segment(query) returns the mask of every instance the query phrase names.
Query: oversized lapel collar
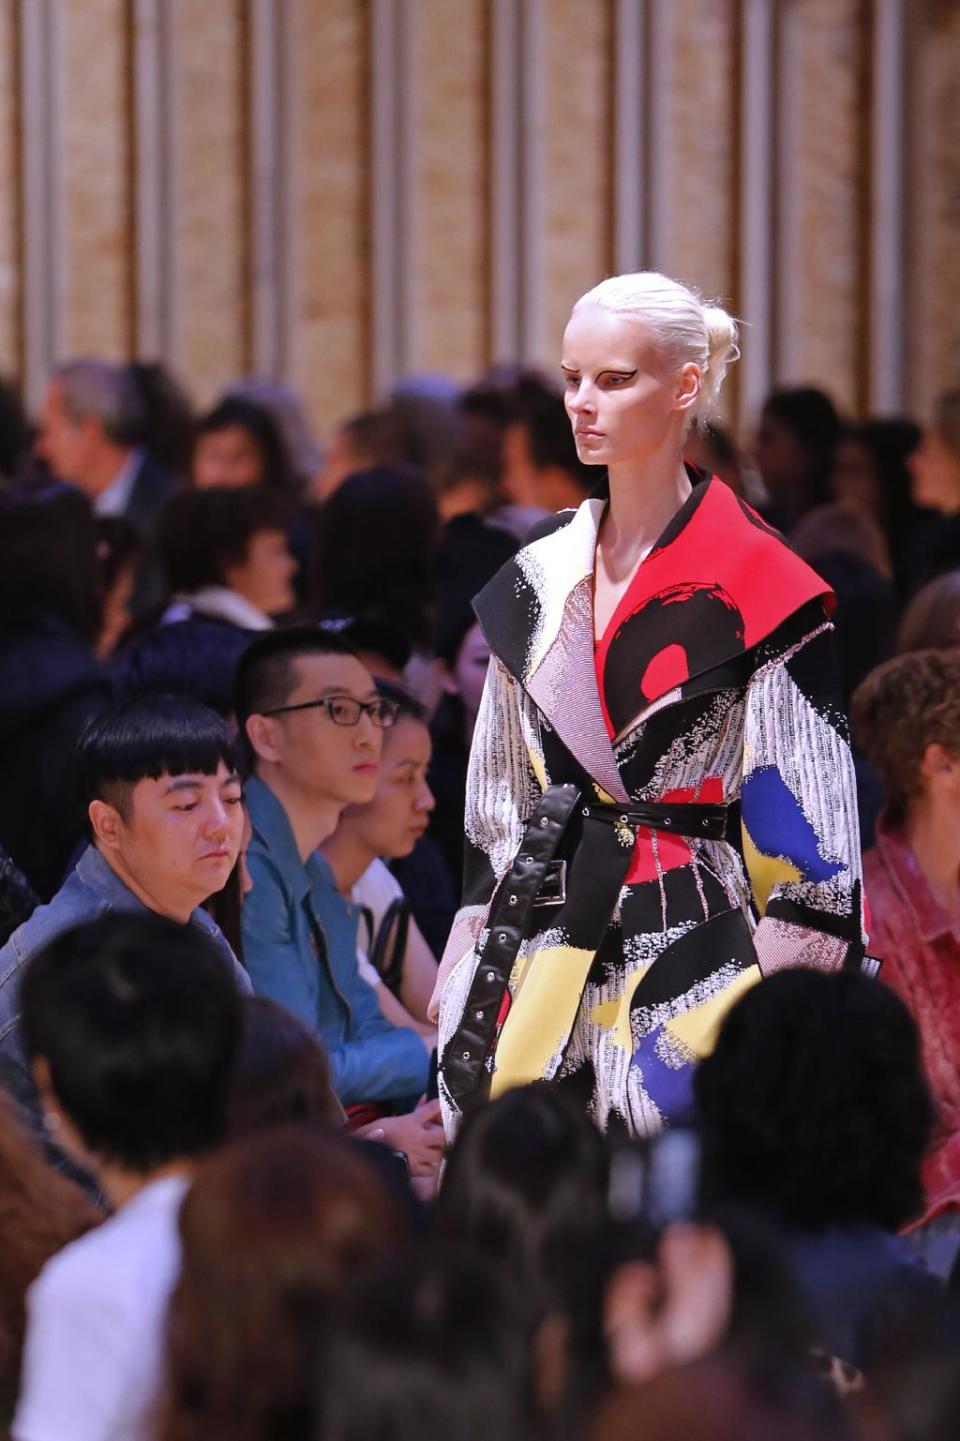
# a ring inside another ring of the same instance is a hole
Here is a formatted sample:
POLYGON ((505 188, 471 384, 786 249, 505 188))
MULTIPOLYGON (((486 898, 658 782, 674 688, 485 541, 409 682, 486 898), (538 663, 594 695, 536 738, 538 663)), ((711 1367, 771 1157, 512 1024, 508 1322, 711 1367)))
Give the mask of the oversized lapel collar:
POLYGON ((521 683, 571 754, 609 795, 622 802, 627 799, 603 717, 594 665, 593 574, 597 533, 606 501, 600 492, 589 499, 555 529, 526 546, 503 567, 475 601, 476 614, 493 653, 521 683))

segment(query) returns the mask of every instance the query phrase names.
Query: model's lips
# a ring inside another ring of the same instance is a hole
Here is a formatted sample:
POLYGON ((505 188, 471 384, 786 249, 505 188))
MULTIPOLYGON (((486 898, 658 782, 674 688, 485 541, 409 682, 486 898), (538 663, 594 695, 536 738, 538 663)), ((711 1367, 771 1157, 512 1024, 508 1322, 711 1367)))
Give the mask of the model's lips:
POLYGON ((603 438, 603 433, 596 429, 587 427, 577 427, 574 432, 576 437, 581 438, 603 438))

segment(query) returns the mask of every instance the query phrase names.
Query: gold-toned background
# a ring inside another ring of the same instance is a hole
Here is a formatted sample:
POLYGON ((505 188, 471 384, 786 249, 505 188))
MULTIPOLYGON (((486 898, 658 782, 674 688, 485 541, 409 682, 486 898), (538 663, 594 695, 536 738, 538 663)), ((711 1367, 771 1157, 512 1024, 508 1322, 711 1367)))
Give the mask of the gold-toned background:
MULTIPOLYGON (((627 6, 614 0, 0 0, 0 371, 18 378, 35 401, 46 366, 70 352, 162 355, 205 404, 236 374, 274 368, 302 389, 320 429, 370 401, 379 386, 402 372, 446 371, 463 380, 499 359, 495 324, 494 230, 514 220, 498 212, 495 86, 505 26, 524 26, 517 146, 522 234, 515 302, 524 309, 523 358, 552 365, 570 302, 616 264, 615 225, 623 162, 615 147, 616 69, 627 6), (396 88, 396 123, 375 128, 374 105, 388 83, 396 88), (390 266, 377 272, 374 237, 379 223, 390 266), (156 106, 145 103, 143 74, 154 75, 156 106)), ((769 190, 770 258, 767 383, 821 383, 855 413, 868 408, 880 304, 871 281, 873 195, 879 143, 873 104, 875 34, 889 0, 769 0, 776 54, 766 118, 775 159, 769 190)), ((745 193, 743 114, 746 19, 758 0, 633 0, 646 45, 636 102, 645 107, 643 242, 633 263, 654 264, 727 299, 746 321, 741 236, 745 193)), ((960 2, 892 0, 905 25, 906 119, 903 273, 904 359, 895 401, 923 416, 935 392, 960 381, 960 2)), ((748 425, 757 402, 741 385, 729 394, 728 413, 748 425)))

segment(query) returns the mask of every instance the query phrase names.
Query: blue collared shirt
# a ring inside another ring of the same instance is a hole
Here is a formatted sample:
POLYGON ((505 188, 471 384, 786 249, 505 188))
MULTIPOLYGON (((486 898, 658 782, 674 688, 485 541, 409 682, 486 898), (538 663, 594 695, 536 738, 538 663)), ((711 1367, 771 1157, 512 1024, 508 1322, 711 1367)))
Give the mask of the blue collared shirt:
POLYGON ((242 927, 245 961, 256 993, 269 996, 299 1016, 324 1045, 329 1056, 334 1087, 343 1104, 415 1098, 423 1093, 428 1079, 429 1060, 425 1044, 413 1030, 395 1026, 382 1015, 373 990, 359 975, 357 952, 358 907, 339 894, 329 864, 316 852, 303 862, 283 805, 263 781, 253 776, 244 788, 253 834, 246 861, 254 887, 243 903, 242 927))
MULTIPOLYGON (((91 844, 81 855, 74 870, 48 904, 40 906, 13 934, 0 951, 0 1048, 22 1064, 23 1053, 20 1029, 19 989, 23 969, 32 957, 63 932, 112 912, 148 913, 149 909, 126 885, 96 848, 91 844)), ((199 908, 194 910, 188 923, 204 931, 234 970, 239 990, 250 993, 250 980, 219 928, 205 911, 199 908)))

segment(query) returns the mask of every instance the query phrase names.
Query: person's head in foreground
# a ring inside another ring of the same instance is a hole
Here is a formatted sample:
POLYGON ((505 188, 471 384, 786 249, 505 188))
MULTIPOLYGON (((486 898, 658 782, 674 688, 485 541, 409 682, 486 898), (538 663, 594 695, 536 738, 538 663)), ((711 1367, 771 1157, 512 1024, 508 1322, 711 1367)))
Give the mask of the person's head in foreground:
POLYGON ((329 1061, 322 1046, 298 1017, 267 996, 244 996, 241 1003, 241 1032, 231 1080, 229 1115, 229 1131, 232 1138, 289 1122, 341 1127, 345 1115, 332 1086, 329 1061))
POLYGON ((240 1025, 240 1002, 229 966, 202 933, 153 916, 113 914, 63 933, 29 963, 22 980, 21 999, 25 1044, 50 1135, 74 1160, 97 1176, 109 1199, 118 1206, 150 1178, 192 1165, 225 1135, 229 1081, 240 1025))
POLYGON ((94 846, 127 887, 152 911, 185 923, 194 909, 226 884, 240 849, 244 822, 240 782, 225 722, 199 702, 183 696, 142 695, 119 702, 88 723, 77 744, 76 782, 94 846))
POLYGON ((418 1441, 426 1436, 458 1441, 524 1441, 537 1433, 532 1404, 531 1339, 522 1294, 507 1273, 470 1253, 414 1254, 352 1289, 328 1328, 315 1371, 318 1416, 313 1441, 418 1441))
POLYGON ((314 1363, 318 1329, 337 1293, 402 1247, 408 1239, 405 1216, 357 1143, 289 1124, 230 1143, 201 1167, 181 1209, 182 1268, 170 1308, 166 1393, 159 1434, 163 1441, 226 1441, 275 1441, 279 1438, 309 1438, 317 1376, 314 1363))
POLYGON ((695 1090, 702 1123, 704 1192, 709 1201, 751 1205, 790 1230, 817 1232, 831 1227, 870 1226, 896 1231, 918 1213, 922 1200, 920 1166, 931 1128, 932 1106, 921 1068, 916 1026, 902 1003, 889 989, 859 974, 790 969, 765 980, 740 999, 724 1020, 714 1051, 697 1067, 695 1090))
POLYGON ((720 306, 705 304, 693 290, 657 272, 646 271, 608 278, 583 295, 575 305, 564 334, 561 365, 567 413, 573 427, 577 453, 582 464, 608 467, 612 476, 618 467, 649 464, 656 457, 668 456, 679 462, 684 436, 695 419, 708 415, 714 406, 727 368, 738 357, 736 323, 720 306))

